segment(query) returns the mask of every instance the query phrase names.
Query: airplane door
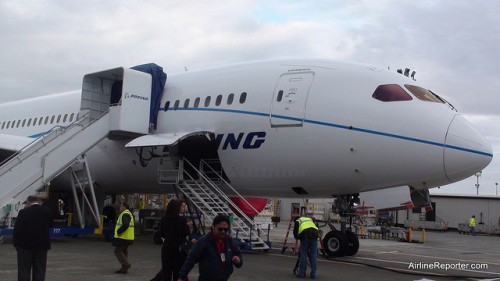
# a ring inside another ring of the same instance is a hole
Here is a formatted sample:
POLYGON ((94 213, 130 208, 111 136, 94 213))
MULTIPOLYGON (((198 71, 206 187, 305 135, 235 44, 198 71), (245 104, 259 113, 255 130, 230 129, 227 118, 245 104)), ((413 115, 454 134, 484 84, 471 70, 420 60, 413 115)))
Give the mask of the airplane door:
POLYGON ((281 75, 274 90, 273 99, 271 103, 270 122, 272 127, 295 127, 302 126, 305 116, 308 93, 314 77, 314 72, 299 72, 297 73, 286 73, 281 75))

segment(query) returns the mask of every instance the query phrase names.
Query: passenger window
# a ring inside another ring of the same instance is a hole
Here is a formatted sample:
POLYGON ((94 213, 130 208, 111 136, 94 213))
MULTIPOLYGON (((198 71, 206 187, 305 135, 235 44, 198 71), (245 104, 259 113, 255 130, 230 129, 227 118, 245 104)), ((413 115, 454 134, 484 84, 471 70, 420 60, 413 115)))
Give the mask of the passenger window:
POLYGON ((69 122, 72 122, 74 115, 74 114, 73 112, 70 116, 69 122))
POLYGON ((36 125, 38 118, 34 118, 33 122, 33 126, 36 126, 37 124, 36 125))
POLYGON ((164 110, 165 112, 169 110, 168 109, 170 105, 170 101, 167 101, 164 106, 164 110))
POLYGON ((6 122, 2 122, 2 126, 1 129, 5 129, 4 128, 6 124, 6 122))
POLYGON ((384 102, 405 101, 412 100, 413 98, 400 86, 396 84, 389 84, 385 85, 382 85, 378 86, 372 96, 372 97, 376 99, 384 102))
POLYGON ((194 104, 194 108, 198 108, 200 103, 200 97, 197 97, 195 100, 194 104))
POLYGON ((207 96, 205 100, 204 106, 207 107, 209 107, 211 101, 211 97, 209 96, 207 96))
POLYGON ((19 128, 21 121, 22 120, 18 120, 16 126, 16 128, 19 128))
POLYGON ((29 127, 31 124, 32 119, 30 118, 28 121, 28 122, 26 126, 29 127))
POLYGON ((283 97, 283 90, 280 90, 278 93, 277 98, 277 102, 281 102, 283 97))
POLYGON ((24 127, 26 123, 26 119, 24 119, 22 123, 22 127, 24 127))
POLYGON ((8 129, 11 122, 12 121, 8 121, 7 124, 6 128, 8 129))
POLYGON ((60 123, 61 115, 58 115, 56 123, 60 123))
POLYGON ((179 107, 180 101, 178 100, 176 100, 174 104, 174 110, 177 110, 179 107))
POLYGON ((229 93, 227 100, 227 104, 230 105, 233 103, 234 98, 234 94, 232 92, 230 95, 229 93))
POLYGON ((44 124, 47 125, 48 124, 49 116, 46 116, 44 124))
POLYGON ((245 92, 243 92, 240 97, 240 101, 239 99, 240 104, 242 104, 246 101, 247 93, 245 92))
POLYGON ((65 114, 63 120, 64 124, 66 122, 68 115, 69 114, 65 114))
POLYGON ((428 90, 417 86, 405 84, 405 87, 420 100, 432 102, 441 103, 445 103, 445 101, 435 94, 428 90))
POLYGON ((222 95, 218 95, 216 99, 216 106, 220 106, 220 105, 222 101, 222 95))
POLYGON ((54 115, 51 117, 50 124, 53 124, 55 119, 55 115, 54 115))
POLYGON ((189 108, 190 99, 186 99, 184 103, 184 107, 185 109, 189 108))

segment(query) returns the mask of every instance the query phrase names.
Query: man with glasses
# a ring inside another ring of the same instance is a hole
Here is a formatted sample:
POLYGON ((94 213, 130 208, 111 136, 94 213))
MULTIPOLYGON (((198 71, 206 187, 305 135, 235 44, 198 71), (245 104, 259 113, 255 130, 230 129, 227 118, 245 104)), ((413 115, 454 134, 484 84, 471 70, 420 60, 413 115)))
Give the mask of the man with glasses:
POLYGON ((201 237, 191 250, 186 260, 179 273, 179 280, 188 281, 188 274, 195 264, 199 262, 199 274, 198 281, 219 281, 228 280, 233 271, 233 264, 238 268, 242 267, 243 262, 240 250, 236 241, 231 238, 228 234, 230 221, 228 217, 224 215, 219 215, 214 218, 210 233, 201 237))

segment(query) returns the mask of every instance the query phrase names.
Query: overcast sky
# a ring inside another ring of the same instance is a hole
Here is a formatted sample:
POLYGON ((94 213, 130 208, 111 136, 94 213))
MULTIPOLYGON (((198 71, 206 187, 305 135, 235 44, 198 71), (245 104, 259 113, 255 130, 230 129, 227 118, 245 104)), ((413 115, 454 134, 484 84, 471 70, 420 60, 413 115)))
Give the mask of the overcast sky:
MULTIPOLYGON (((494 161, 481 173, 479 194, 495 195, 495 182, 500 182, 500 30, 500 1, 489 0, 391 1, 339 1, 224 1, 158 1, 106 0, 38 1, 0 0, 0 102, 78 89, 84 74, 119 66, 127 67, 150 62, 160 64, 167 73, 189 70, 251 60, 291 57, 326 58, 360 62, 393 69, 408 67, 417 71, 416 79, 428 88, 450 100, 458 109, 490 142, 494 151, 494 161)), ((432 191, 430 192, 476 194, 476 176, 432 191)))

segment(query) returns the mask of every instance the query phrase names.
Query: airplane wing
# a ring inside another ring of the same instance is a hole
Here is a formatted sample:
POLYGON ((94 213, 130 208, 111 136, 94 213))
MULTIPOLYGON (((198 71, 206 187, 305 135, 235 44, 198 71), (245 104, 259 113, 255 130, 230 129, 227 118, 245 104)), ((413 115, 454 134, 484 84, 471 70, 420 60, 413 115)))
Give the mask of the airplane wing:
POLYGON ((200 135, 205 135, 209 139, 213 139, 213 132, 203 131, 198 131, 196 132, 187 132, 175 133, 155 134, 151 134, 142 136, 135 139, 126 144, 125 147, 135 147, 156 146, 168 146, 173 145, 186 138, 191 136, 200 135))
POLYGON ((4 134, 0 134, 0 163, 14 153, 20 150, 29 144, 33 142, 34 139, 32 138, 20 136, 8 135, 4 134))

